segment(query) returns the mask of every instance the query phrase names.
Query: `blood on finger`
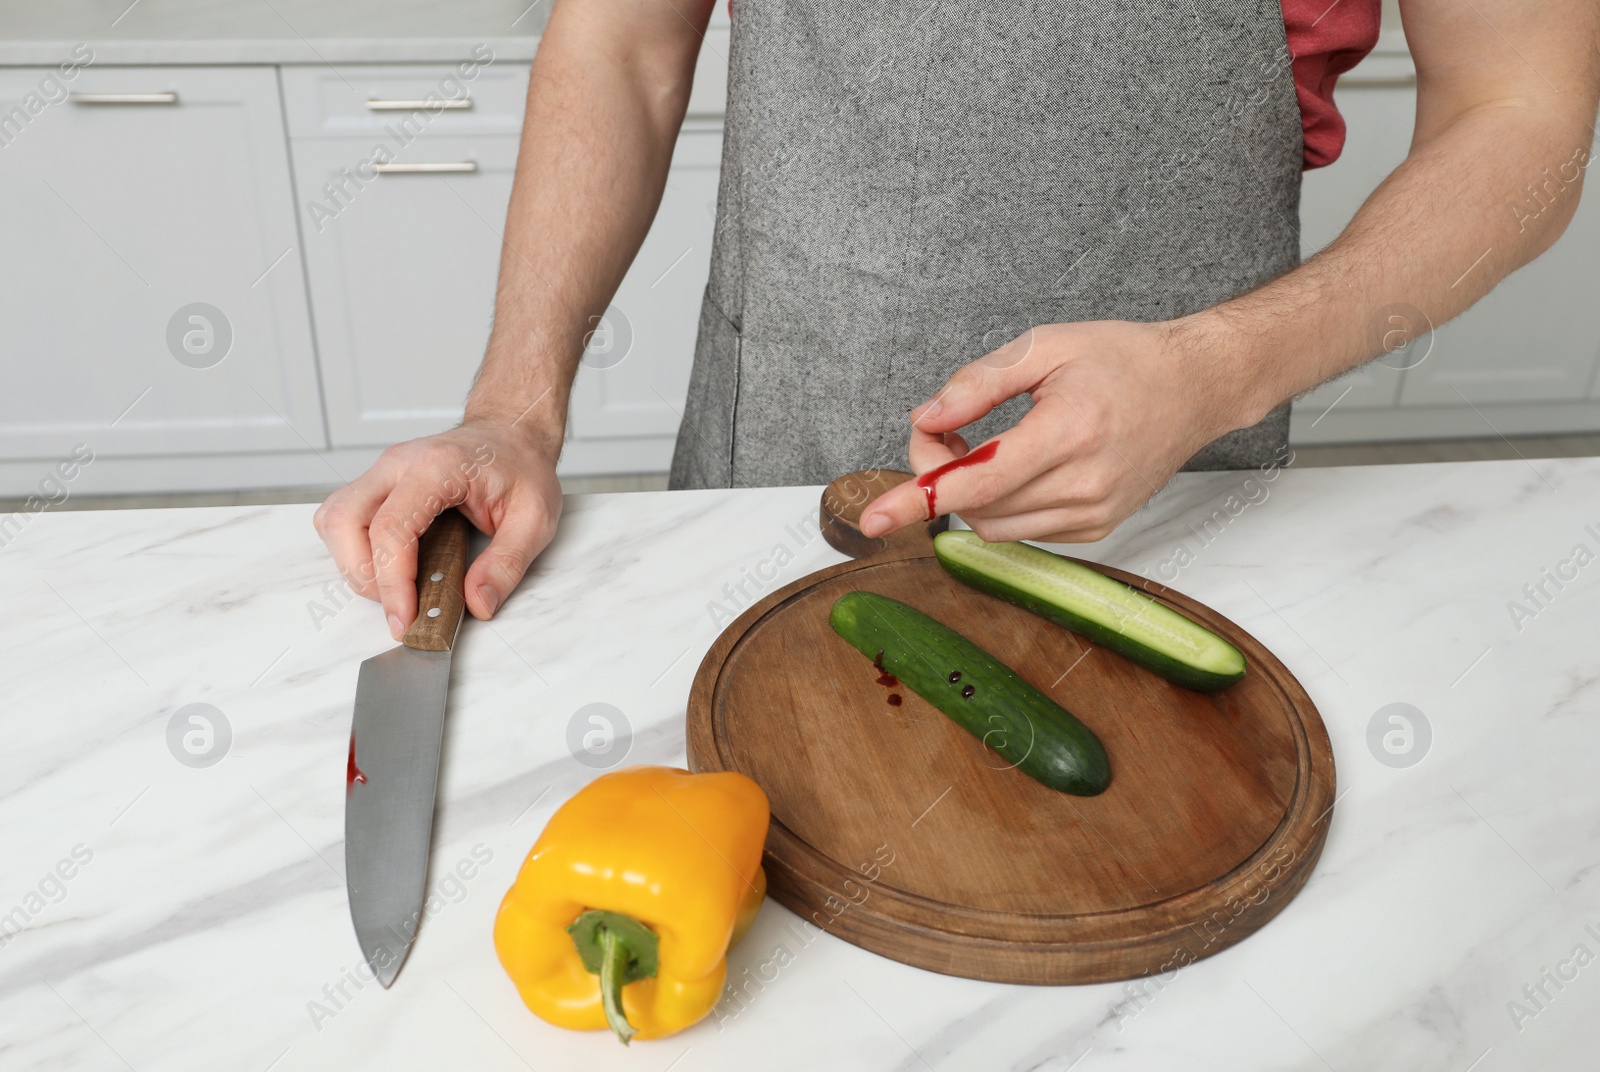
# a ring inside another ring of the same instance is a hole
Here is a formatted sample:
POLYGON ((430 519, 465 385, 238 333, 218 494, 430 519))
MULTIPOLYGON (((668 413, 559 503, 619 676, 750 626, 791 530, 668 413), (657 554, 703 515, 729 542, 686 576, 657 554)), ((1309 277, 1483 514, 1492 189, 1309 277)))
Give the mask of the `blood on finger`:
POLYGON ((992 440, 967 454, 929 471, 916 479, 917 486, 923 490, 926 498, 928 520, 932 520, 938 516, 937 507, 937 487, 940 480, 950 472, 989 461, 995 456, 998 450, 999 440, 992 440))

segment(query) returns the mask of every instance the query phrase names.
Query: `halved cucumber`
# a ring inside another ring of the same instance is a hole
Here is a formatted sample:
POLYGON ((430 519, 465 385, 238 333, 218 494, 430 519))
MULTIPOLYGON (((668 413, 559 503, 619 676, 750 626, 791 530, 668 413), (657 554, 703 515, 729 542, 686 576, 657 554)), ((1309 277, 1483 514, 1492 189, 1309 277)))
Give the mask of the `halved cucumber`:
POLYGON ((1052 789, 1083 796, 1100 794, 1110 784, 1111 772, 1102 743, 1087 727, 996 658, 960 634, 910 606, 881 595, 857 590, 840 597, 832 606, 829 621, 834 631, 869 659, 977 737, 1017 769, 1052 789))
POLYGON ((1244 655, 1227 641, 1175 611, 1127 585, 1080 564, 1040 548, 1018 542, 987 543, 971 531, 953 530, 936 535, 934 544, 938 560, 951 575, 974 588, 1021 606, 1119 653, 1182 686, 1201 691, 1218 691, 1241 679, 1247 670, 1244 655))

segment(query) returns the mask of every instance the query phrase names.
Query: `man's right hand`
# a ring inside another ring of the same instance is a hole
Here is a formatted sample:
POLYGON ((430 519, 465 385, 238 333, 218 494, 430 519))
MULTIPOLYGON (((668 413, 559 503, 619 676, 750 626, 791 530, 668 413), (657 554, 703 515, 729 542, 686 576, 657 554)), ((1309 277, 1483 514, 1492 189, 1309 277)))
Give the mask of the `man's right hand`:
POLYGON ((616 292, 654 218, 693 84, 695 63, 715 0, 557 0, 545 25, 531 73, 515 182, 506 220, 493 331, 460 428, 388 448, 370 471, 329 497, 315 515, 316 527, 353 590, 381 602, 392 633, 400 638, 416 614, 415 580, 418 539, 441 510, 454 505, 493 541, 467 572, 464 595, 471 614, 485 620, 503 603, 554 534, 563 503, 555 467, 565 429, 567 398, 588 335, 616 292))
POLYGON ((330 495, 314 515, 315 526, 353 591, 382 603, 391 634, 399 640, 416 615, 416 570, 418 539, 440 512, 454 505, 474 526, 493 537, 490 546, 472 564, 465 579, 466 606, 475 617, 488 619, 517 585, 532 560, 553 538, 562 507, 562 494, 555 472, 555 458, 532 437, 506 424, 470 420, 449 432, 390 446, 367 473, 330 495))

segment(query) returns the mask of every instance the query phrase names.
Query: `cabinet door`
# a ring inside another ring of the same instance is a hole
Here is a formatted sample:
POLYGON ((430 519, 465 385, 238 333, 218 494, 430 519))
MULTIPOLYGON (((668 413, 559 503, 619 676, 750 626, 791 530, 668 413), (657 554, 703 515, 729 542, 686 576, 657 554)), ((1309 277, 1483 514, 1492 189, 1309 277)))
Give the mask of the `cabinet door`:
POLYGON ((440 137, 420 139, 395 154, 396 165, 476 167, 476 171, 385 173, 363 181, 376 144, 372 138, 296 140, 293 147, 307 265, 324 379, 330 438, 336 447, 379 446, 443 430, 457 421, 487 341, 493 308, 501 240, 517 155, 516 136, 440 137), (323 190, 330 182, 344 185, 337 202, 323 190))
MULTIPOLYGON (((1407 155, 1413 128, 1415 95, 1408 58, 1374 56, 1338 82, 1336 102, 1347 123, 1347 141, 1340 158, 1328 167, 1306 172, 1302 186, 1301 227, 1302 255, 1308 258, 1334 240, 1367 197, 1407 155)), ((1405 369, 1415 351, 1407 351, 1366 364, 1308 393, 1295 404, 1296 413, 1313 423, 1336 404, 1340 410, 1393 407, 1398 400, 1405 369)))
POLYGON ((595 325, 573 390, 569 431, 576 440, 670 436, 676 433, 686 395, 695 342, 700 304, 708 278, 722 140, 720 127, 686 131, 679 136, 666 190, 651 230, 603 321, 595 325))
POLYGON ((7 229, 0 247, 0 323, 3 327, 6 392, 0 393, 0 458, 55 457, 80 441, 106 455, 296 450, 325 445, 275 70, 267 67, 183 68, 84 68, 66 86, 75 94, 144 94, 143 102, 62 100, 48 69, 0 69, 0 112, 8 117, 0 154, 0 200, 7 229))

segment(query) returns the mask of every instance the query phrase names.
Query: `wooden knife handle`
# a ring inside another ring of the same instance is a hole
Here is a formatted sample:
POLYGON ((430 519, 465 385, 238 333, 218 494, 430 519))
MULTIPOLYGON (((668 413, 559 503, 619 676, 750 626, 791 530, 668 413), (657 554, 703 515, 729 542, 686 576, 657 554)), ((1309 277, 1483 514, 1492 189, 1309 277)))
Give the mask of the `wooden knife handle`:
POLYGON ((468 566, 469 523, 456 509, 448 509, 439 515, 420 539, 417 577, 418 609, 416 618, 401 640, 407 646, 419 650, 446 651, 451 649, 465 608, 464 581, 468 566))
POLYGON ((912 558, 932 556, 932 537, 948 528, 949 518, 943 515, 929 522, 912 525, 886 537, 868 538, 859 529, 860 516, 867 505, 888 490, 914 478, 912 474, 894 470, 880 469, 853 472, 836 479, 823 491, 819 513, 820 527, 826 541, 837 550, 858 559, 873 556, 888 558, 912 558))

